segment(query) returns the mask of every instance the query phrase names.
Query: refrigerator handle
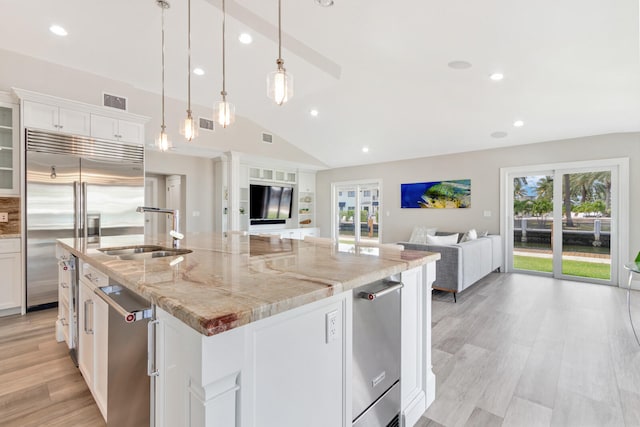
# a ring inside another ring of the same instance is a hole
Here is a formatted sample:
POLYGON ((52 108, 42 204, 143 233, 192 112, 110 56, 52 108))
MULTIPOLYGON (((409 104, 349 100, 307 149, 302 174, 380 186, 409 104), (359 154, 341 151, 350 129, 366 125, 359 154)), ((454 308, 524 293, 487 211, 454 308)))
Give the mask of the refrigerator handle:
POLYGON ((80 236, 80 231, 82 228, 82 223, 80 215, 81 215, 81 206, 82 204, 80 188, 80 181, 73 181, 74 191, 74 238, 78 238, 82 236, 80 236))
POLYGON ((82 227, 83 233, 81 237, 87 239, 88 235, 87 209, 87 183, 83 181, 82 186, 82 208, 81 212, 82 218, 82 227))

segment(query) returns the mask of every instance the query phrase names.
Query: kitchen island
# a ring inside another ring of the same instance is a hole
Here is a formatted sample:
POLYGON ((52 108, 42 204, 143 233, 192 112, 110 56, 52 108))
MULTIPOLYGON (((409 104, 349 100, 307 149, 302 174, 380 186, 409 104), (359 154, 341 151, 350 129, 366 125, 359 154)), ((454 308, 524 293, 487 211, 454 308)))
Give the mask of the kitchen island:
POLYGON ((114 281, 144 297, 156 306, 155 349, 155 424, 161 426, 349 426, 352 421, 352 311, 355 288, 399 274, 403 283, 402 293, 400 380, 402 425, 413 425, 435 397, 435 378, 431 370, 430 337, 431 284, 435 277, 435 262, 440 255, 422 252, 357 247, 349 253, 339 252, 335 246, 273 237, 195 233, 187 235, 181 245, 193 252, 183 255, 157 258, 107 255, 99 249, 159 243, 139 236, 101 238, 99 242, 91 244, 82 239, 61 239, 59 245, 114 281))

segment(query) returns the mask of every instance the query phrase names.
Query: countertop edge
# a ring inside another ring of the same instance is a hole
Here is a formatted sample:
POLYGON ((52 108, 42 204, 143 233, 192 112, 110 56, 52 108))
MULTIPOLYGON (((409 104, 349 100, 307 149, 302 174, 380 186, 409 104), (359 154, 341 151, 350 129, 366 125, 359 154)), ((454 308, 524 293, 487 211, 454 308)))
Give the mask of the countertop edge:
POLYGON ((75 248, 68 245, 58 239, 57 243, 77 257, 129 289, 148 299, 154 304, 203 335, 211 336, 255 322, 290 310, 317 301, 345 292, 374 281, 440 260, 440 253, 421 251, 402 251, 409 253, 420 254, 415 259, 408 259, 394 260, 398 264, 376 270, 346 282, 331 284, 327 283, 325 287, 284 301, 279 301, 254 309, 233 313, 223 314, 215 318, 207 319, 175 306, 169 301, 164 300, 153 292, 145 289, 143 284, 134 284, 103 263, 91 258, 75 248))

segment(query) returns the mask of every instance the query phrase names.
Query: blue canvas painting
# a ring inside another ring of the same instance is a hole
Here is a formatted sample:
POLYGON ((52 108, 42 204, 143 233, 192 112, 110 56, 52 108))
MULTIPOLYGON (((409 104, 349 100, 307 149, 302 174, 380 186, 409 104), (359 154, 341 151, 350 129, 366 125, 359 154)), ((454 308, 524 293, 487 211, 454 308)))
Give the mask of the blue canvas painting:
POLYGON ((429 208, 433 209, 454 208, 469 208, 471 204, 471 184, 470 179, 461 180, 441 181, 418 183, 401 184, 401 208, 429 208))

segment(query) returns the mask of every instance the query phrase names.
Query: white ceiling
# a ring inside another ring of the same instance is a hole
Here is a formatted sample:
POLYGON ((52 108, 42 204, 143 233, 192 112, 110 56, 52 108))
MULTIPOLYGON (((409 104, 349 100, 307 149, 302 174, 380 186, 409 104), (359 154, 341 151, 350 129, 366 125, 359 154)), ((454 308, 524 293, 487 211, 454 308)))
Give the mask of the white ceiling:
MULTIPOLYGON (((403 1, 335 0, 335 6, 322 9, 312 0, 283 0, 284 65, 295 77, 295 97, 283 107, 274 106, 266 96, 266 75, 276 67, 277 4, 276 0, 227 0, 227 90, 238 114, 275 133, 331 167, 355 165, 616 132, 640 131, 639 0, 484 0, 407 0, 403 1), (469 61, 473 66, 465 70, 453 70, 446 65, 453 60, 469 61), (251 45, 241 45, 236 38, 244 30, 255 37, 251 45), (488 76, 497 70, 505 74, 503 82, 492 82, 488 76), (500 130, 509 134, 499 140, 489 135, 500 130), (513 128, 515 119, 524 119, 525 127, 513 128), (317 119, 307 114, 312 107, 320 110, 317 119)), ((160 93, 160 10, 153 0, 29 0, 1 0, 0 48, 9 50, 128 83, 151 92, 160 93), (70 34, 64 38, 53 36, 47 29, 54 23, 64 26, 70 34)), ((192 0, 192 65, 206 69, 206 76, 192 78, 193 102, 207 107, 220 97, 220 0, 192 0)), ((170 0, 172 6, 166 13, 167 96, 186 100, 186 0, 170 0)))

